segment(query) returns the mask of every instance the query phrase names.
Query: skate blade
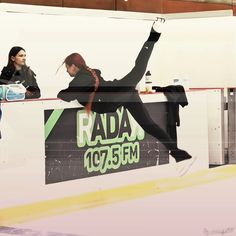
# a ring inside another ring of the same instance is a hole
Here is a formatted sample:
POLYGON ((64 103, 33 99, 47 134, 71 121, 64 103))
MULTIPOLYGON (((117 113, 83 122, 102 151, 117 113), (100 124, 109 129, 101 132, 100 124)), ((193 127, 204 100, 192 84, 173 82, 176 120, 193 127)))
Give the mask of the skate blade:
POLYGON ((181 177, 188 173, 188 172, 191 168, 197 159, 197 157, 193 157, 190 159, 185 161, 181 161, 183 162, 176 165, 178 165, 177 168, 178 175, 181 177))

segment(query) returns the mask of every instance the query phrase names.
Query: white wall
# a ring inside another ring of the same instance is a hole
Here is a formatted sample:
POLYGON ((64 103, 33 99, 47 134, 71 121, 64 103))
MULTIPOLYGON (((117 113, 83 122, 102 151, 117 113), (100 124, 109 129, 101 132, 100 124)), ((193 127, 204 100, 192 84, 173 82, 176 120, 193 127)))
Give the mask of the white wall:
MULTIPOLYGON (((0 141, 0 187, 1 191, 0 206, 6 207, 10 206, 66 196, 75 195, 117 187, 140 182, 163 178, 178 177, 183 174, 190 174, 208 168, 209 161, 208 154, 208 145, 209 141, 208 136, 207 90, 188 92, 188 98, 191 105, 187 106, 180 110, 181 121, 181 125, 178 129, 178 146, 188 151, 196 160, 186 173, 181 171, 184 166, 190 164, 182 162, 176 165, 173 158, 170 158, 170 164, 153 166, 148 168, 143 168, 107 175, 99 176, 71 181, 66 181, 55 184, 45 185, 45 180, 44 115, 43 111, 50 109, 72 108, 79 107, 76 102, 69 103, 58 100, 48 100, 8 102, 1 103, 3 112, 2 127, 2 134, 3 138, 0 141)), ((160 92, 159 94, 141 95, 143 102, 162 102, 167 100, 160 92)))
MULTIPOLYGON (((123 77, 132 67, 142 44, 148 36, 152 22, 138 19, 117 19, 97 16, 59 15, 50 15, 30 13, 12 13, 0 12, 0 30, 1 34, 0 55, 0 67, 6 66, 8 52, 12 46, 19 45, 25 48, 27 53, 27 63, 35 72, 44 97, 55 97, 58 91, 67 85, 70 79, 65 72, 63 66, 56 75, 56 71, 66 56, 74 51, 82 54, 91 68, 100 68, 106 80, 123 77)), ((234 62, 236 61, 236 49, 235 45, 236 35, 236 18, 231 16, 221 17, 167 20, 162 36, 154 51, 148 67, 152 74, 153 84, 162 86, 172 84, 175 78, 186 79, 190 80, 190 87, 227 87, 236 85, 235 78, 234 62)))
POLYGON ((178 78, 187 78, 190 82, 190 87, 198 87, 202 88, 207 87, 228 87, 236 85, 235 78, 236 49, 235 45, 236 37, 236 17, 214 17, 212 18, 186 19, 167 21, 165 29, 162 36, 162 40, 159 46, 159 53, 152 62, 155 73, 155 78, 166 83, 169 79, 178 78))

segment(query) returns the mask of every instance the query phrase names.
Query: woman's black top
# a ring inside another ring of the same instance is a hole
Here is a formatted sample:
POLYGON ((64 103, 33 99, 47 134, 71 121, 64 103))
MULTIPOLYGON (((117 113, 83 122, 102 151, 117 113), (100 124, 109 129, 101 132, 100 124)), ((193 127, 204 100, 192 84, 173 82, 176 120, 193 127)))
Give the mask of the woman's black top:
POLYGON ((30 95, 27 92, 26 95, 26 99, 34 98, 38 98, 41 96, 39 88, 35 77, 37 75, 27 66, 23 66, 21 70, 15 70, 15 68, 11 66, 7 66, 3 68, 0 77, 0 84, 23 83, 22 84, 26 89, 27 90, 31 92, 30 95))

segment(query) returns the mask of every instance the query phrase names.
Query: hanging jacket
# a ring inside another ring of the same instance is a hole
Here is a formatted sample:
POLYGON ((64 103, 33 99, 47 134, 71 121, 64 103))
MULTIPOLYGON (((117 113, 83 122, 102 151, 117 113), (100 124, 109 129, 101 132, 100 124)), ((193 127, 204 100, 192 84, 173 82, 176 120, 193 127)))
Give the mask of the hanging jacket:
POLYGON ((168 132, 172 139, 176 141, 176 145, 177 143, 177 135, 176 126, 180 126, 179 107, 179 106, 183 107, 189 104, 186 96, 184 87, 180 85, 171 85, 165 87, 153 86, 153 89, 157 92, 163 92, 167 99, 168 100, 167 105, 168 114, 167 117, 167 128, 168 132))

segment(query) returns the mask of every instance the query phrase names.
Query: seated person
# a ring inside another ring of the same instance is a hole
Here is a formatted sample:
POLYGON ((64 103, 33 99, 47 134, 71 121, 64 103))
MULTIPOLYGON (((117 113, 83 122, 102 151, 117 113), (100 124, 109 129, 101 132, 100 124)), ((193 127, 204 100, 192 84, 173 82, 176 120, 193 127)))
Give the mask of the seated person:
POLYGON ((3 67, 0 77, 0 84, 6 84, 21 83, 26 89, 25 95, 25 99, 39 98, 41 96, 39 87, 38 86, 35 76, 36 76, 34 72, 30 69, 30 67, 26 65, 26 53, 25 51, 22 47, 16 46, 9 51, 8 59, 8 63, 7 66, 3 67))

